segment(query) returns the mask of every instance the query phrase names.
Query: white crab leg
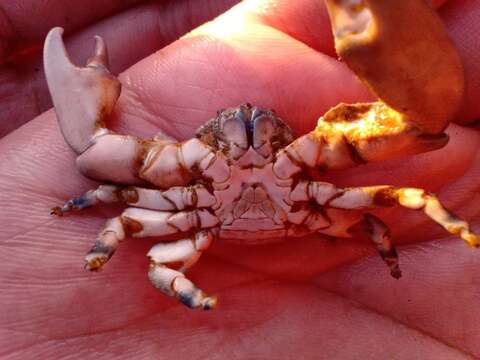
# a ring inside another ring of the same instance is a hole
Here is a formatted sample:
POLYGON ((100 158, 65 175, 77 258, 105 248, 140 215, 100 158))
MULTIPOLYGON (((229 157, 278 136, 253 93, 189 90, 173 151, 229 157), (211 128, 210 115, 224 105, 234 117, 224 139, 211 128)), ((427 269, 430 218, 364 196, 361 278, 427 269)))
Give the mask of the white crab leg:
POLYGON ((444 208, 436 196, 422 189, 414 188, 398 188, 391 186, 377 186, 346 188, 340 189, 329 183, 319 182, 307 182, 305 181, 298 184, 293 191, 290 198, 294 201, 306 201, 313 200, 322 206, 343 209, 365 209, 379 207, 388 207, 398 205, 411 209, 420 210, 450 233, 460 236, 469 246, 476 247, 480 246, 480 237, 469 230, 469 224, 454 215, 444 208))
POLYGON ((200 258, 202 252, 208 248, 213 240, 213 234, 209 231, 201 231, 196 233, 194 239, 186 239, 173 242, 156 244, 147 255, 150 260, 149 278, 155 288, 167 295, 176 297, 183 303, 191 308, 195 308, 200 307, 206 310, 214 308, 217 302, 216 297, 207 296, 204 292, 197 288, 190 280, 185 277, 184 272, 200 258), (174 263, 182 261, 183 265, 180 269, 175 270, 167 266, 170 263, 174 263))
POLYGON ((46 78, 61 130, 67 142, 75 152, 82 153, 89 147, 94 136, 105 133, 105 120, 110 114, 120 94, 121 88, 120 82, 107 70, 108 58, 106 46, 101 37, 95 37, 96 43, 94 56, 87 62, 87 66, 82 68, 73 65, 66 51, 62 38, 63 29, 58 27, 50 31, 45 41, 44 54, 44 63, 46 78))
POLYGON ((100 270, 104 263, 113 255, 119 244, 126 236, 139 237, 162 236, 202 229, 214 228, 219 222, 217 217, 207 210, 203 209, 198 210, 174 212, 158 211, 134 208, 127 208, 120 216, 109 220, 99 234, 94 245, 85 258, 86 265, 85 266, 87 270, 100 270))
POLYGON ((61 216, 66 212, 84 209, 95 205, 99 203, 110 203, 121 202, 138 207, 155 210, 175 211, 182 210, 186 208, 207 208, 215 205, 216 201, 215 197, 202 185, 197 185, 186 187, 173 187, 165 191, 135 187, 124 187, 112 185, 101 185, 97 189, 88 191, 80 197, 69 200, 61 207, 56 207, 52 209, 52 214, 61 216))

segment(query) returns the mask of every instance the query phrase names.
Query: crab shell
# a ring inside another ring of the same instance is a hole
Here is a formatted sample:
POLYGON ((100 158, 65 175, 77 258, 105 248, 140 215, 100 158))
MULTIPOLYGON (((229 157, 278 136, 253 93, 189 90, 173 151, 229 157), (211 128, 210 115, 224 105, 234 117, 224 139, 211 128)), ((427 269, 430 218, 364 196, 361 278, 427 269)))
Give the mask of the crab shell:
POLYGON ((400 278, 398 258, 386 225, 379 219, 363 211, 370 208, 398 205, 423 212, 450 232, 458 235, 471 246, 479 246, 479 238, 470 231, 468 224, 447 211, 433 194, 414 188, 397 188, 387 185, 341 189, 332 184, 311 179, 310 171, 348 168, 371 161, 378 161, 438 149, 447 143, 448 137, 442 132, 457 111, 463 92, 463 74, 461 62, 438 17, 422 0, 387 1, 383 0, 327 0, 338 54, 379 98, 377 103, 339 104, 321 117, 314 131, 295 139, 289 127, 273 111, 245 104, 221 111, 197 131, 196 138, 180 142, 161 137, 146 140, 114 133, 106 127, 106 122, 120 94, 120 82, 108 72, 106 47, 101 37, 96 37, 96 52, 84 68, 75 67, 68 57, 61 37, 63 29, 55 28, 47 35, 44 60, 47 79, 61 130, 68 144, 78 153, 77 166, 88 177, 117 185, 103 185, 52 210, 58 215, 104 202, 123 202, 130 205, 121 215, 108 221, 85 258, 87 270, 99 270, 113 254, 119 242, 126 237, 162 236, 183 233, 187 238, 175 242, 158 244, 149 252, 150 264, 149 276, 153 285, 167 295, 175 296, 188 306, 209 309, 215 305, 216 299, 203 293, 183 274, 216 239, 231 239, 247 243, 256 243, 320 233, 338 237, 349 237, 361 231, 370 237, 394 277, 400 278), (179 270, 168 267, 169 262, 183 262, 179 270))

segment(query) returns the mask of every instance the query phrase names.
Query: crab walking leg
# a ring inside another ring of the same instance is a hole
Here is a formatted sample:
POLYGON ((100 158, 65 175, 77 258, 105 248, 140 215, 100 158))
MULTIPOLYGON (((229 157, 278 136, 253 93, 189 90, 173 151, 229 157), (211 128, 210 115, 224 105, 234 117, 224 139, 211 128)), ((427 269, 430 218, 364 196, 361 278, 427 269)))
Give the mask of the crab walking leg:
POLYGON ((401 271, 399 267, 398 255, 390 237, 390 231, 385 223, 375 216, 370 214, 364 214, 363 220, 367 234, 374 243, 380 255, 389 268, 390 268, 391 276, 397 279, 401 278, 401 271))
POLYGON ((168 243, 161 243, 154 246, 147 255, 150 260, 149 278, 154 287, 158 289, 163 293, 167 295, 177 297, 182 303, 191 308, 196 308, 200 307, 206 310, 214 308, 217 302, 216 297, 208 296, 201 290, 196 287, 190 280, 185 277, 184 272, 198 260, 202 252, 208 248, 213 239, 213 234, 209 231, 201 231, 196 233, 194 239, 186 239, 168 243), (177 270, 167 267, 168 263, 179 262, 183 262, 183 266, 177 270))
POLYGON ((215 198, 203 185, 197 185, 186 187, 174 187, 165 191, 135 187, 124 187, 112 185, 101 185, 97 189, 88 191, 80 197, 69 200, 61 207, 56 207, 52 209, 52 214, 62 216, 65 212, 81 210, 95 205, 99 203, 110 203, 121 202, 138 207, 147 209, 171 211, 182 210, 189 207, 194 208, 205 208, 213 206, 216 202, 215 198))
POLYGON ((343 189, 336 188, 333 184, 321 182, 300 182, 292 192, 291 197, 292 201, 306 201, 313 200, 320 205, 328 207, 344 209, 363 209, 379 207, 387 207, 399 205, 414 210, 421 210, 430 218, 452 234, 459 235, 469 246, 476 247, 480 247, 480 237, 469 230, 469 224, 465 221, 460 219, 443 207, 437 197, 433 194, 429 193, 422 189, 414 188, 396 188, 392 186, 378 186, 347 188, 343 189))
POLYGON ((120 216, 109 220, 99 234, 92 248, 85 258, 86 265, 85 266, 87 270, 100 270, 104 263, 109 260, 117 248, 119 243, 128 236, 135 237, 139 237, 162 236, 186 232, 194 230, 211 228, 217 225, 219 222, 218 218, 207 210, 198 210, 174 212, 158 211, 134 208, 127 208, 120 216))

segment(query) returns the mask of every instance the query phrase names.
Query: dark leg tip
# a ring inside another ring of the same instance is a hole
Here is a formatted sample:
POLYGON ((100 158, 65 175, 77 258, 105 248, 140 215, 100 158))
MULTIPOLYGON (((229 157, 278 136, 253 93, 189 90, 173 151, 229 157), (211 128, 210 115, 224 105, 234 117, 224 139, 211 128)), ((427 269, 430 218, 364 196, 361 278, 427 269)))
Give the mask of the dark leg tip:
POLYGON ((188 307, 192 309, 195 308, 193 298, 191 295, 187 294, 180 294, 182 293, 178 294, 178 298, 180 301, 182 303, 188 307))
POLYGON ((84 265, 85 270, 97 272, 101 270, 104 264, 108 261, 109 257, 109 256, 105 254, 101 254, 90 252, 90 253, 86 255, 85 260, 85 267, 84 265))
POLYGON ((201 308, 204 310, 211 310, 215 308, 217 304, 217 299, 215 296, 211 297, 207 297, 200 291, 201 297, 200 299, 198 296, 194 296, 191 294, 181 294, 181 293, 177 295, 178 298, 183 304, 192 309, 197 308, 201 308))
POLYGON ((205 298, 202 302, 202 306, 203 310, 210 310, 214 309, 217 305, 218 301, 216 296, 212 296, 205 298))
POLYGON ((50 216, 51 215, 59 216, 59 217, 63 216, 63 212, 61 208, 61 207, 56 206, 58 207, 56 207, 52 208, 50 212, 50 216))
POLYGON ((402 275, 402 273, 400 269, 398 268, 394 269, 392 269, 391 272, 391 276, 396 279, 400 279, 402 275))
POLYGON ((84 270, 91 272, 101 272, 103 268, 101 266, 97 267, 92 267, 88 264, 85 264, 84 266, 84 270))

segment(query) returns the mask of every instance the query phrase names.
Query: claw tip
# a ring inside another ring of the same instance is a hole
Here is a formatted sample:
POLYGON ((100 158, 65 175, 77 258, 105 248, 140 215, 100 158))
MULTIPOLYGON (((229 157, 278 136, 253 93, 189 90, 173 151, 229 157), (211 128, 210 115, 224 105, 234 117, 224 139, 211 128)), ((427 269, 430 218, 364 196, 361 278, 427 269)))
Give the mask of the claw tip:
POLYGON ((402 277, 402 273, 400 269, 394 269, 392 270, 391 271, 391 276, 394 278, 398 280, 399 279, 402 277))

